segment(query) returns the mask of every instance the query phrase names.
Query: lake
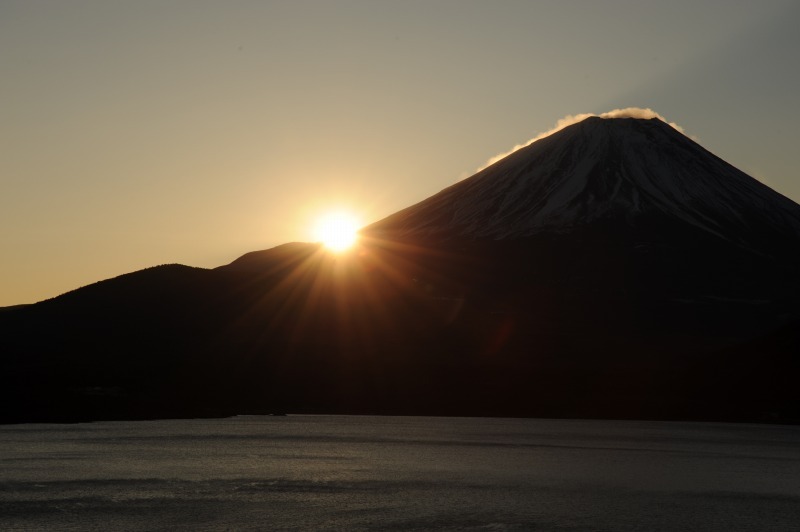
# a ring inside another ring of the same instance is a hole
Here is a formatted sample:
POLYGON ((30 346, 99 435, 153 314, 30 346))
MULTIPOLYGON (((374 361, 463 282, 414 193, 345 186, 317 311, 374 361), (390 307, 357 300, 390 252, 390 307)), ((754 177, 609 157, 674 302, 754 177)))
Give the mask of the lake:
POLYGON ((797 530, 800 525, 800 426, 630 421, 337 416, 242 417, 224 419, 105 422, 69 425, 0 425, 0 529, 5 530, 240 530, 308 529, 441 530, 797 530))

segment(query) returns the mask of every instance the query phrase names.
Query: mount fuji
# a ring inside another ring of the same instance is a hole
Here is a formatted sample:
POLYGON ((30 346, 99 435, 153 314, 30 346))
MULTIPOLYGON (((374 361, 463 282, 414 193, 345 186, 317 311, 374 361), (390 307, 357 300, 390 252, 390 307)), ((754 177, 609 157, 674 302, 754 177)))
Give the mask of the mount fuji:
POLYGON ((757 334, 796 314, 800 267, 800 206, 720 159, 660 119, 590 117, 516 151, 487 168, 425 200, 366 227, 362 233, 370 243, 401 242, 437 252, 429 271, 446 272, 451 281, 465 274, 444 265, 456 255, 482 274, 472 288, 518 299, 527 292, 532 301, 542 293, 553 293, 553 313, 564 312, 564 322, 595 311, 601 292, 604 320, 612 309, 625 313, 623 324, 636 319, 635 331, 627 337, 662 328, 669 337, 677 331, 671 326, 683 322, 682 329, 696 329, 701 323, 723 343, 725 335, 732 343, 757 334), (565 307, 565 300, 580 301, 565 307))
POLYGON ((433 196, 362 229, 358 247, 347 255, 329 255, 317 244, 293 243, 247 254, 212 271, 176 265, 156 267, 103 281, 37 304, 0 312, 0 335, 3 339, 0 422, 200 416, 282 412, 695 419, 794 423, 800 421, 800 356, 800 206, 716 157, 661 119, 589 117, 528 145, 433 196))
POLYGON ((617 218, 635 226, 636 218, 657 217, 693 227, 730 242, 753 250, 763 248, 762 235, 771 235, 794 247, 800 245, 800 212, 798 205, 718 158, 658 118, 651 119, 590 117, 513 153, 470 178, 366 228, 365 233, 394 239, 436 235, 477 239, 510 240, 548 232, 565 233, 575 228, 617 218))

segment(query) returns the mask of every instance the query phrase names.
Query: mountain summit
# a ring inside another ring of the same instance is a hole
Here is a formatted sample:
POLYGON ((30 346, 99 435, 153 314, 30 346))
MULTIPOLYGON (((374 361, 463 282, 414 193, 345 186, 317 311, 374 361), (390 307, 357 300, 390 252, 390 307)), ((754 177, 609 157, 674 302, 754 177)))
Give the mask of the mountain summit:
POLYGON ((520 149, 474 175, 419 203, 365 228, 364 234, 381 238, 404 239, 439 237, 506 239, 522 238, 545 232, 566 233, 598 222, 620 220, 634 227, 639 220, 658 220, 663 223, 687 224, 720 238, 758 249, 764 234, 772 234, 790 245, 800 245, 800 208, 794 203, 710 153, 660 119, 614 118, 589 117, 520 149))
POLYGON ((800 423, 800 274, 800 206, 725 163, 659 119, 587 118, 537 141, 426 200, 364 228, 360 245, 351 253, 332 256, 317 244, 293 243, 247 254, 225 266, 209 270, 176 265, 155 267, 100 282, 44 302, 0 312, 0 422, 61 421, 208 416, 250 413, 325 413, 693 419, 800 423))

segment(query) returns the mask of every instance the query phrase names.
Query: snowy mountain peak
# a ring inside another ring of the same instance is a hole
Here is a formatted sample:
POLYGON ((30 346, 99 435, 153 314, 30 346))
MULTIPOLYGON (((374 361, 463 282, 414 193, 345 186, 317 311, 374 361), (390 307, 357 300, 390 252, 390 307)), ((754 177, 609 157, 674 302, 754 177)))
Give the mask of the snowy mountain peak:
POLYGON ((800 206, 718 158, 660 119, 616 118, 589 117, 522 148, 466 179, 417 204, 396 213, 364 229, 365 235, 381 238, 445 237, 503 239, 522 238, 544 232, 563 233, 604 220, 620 220, 630 225, 645 216, 655 216, 685 223, 733 242, 745 243, 750 236, 759 234, 765 225, 800 243, 800 206))

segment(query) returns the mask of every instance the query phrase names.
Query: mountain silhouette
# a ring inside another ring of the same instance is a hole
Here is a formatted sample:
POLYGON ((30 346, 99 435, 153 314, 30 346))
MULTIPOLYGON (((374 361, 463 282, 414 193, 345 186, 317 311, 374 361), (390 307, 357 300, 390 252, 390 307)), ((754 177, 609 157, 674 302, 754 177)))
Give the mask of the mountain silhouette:
POLYGON ((2 422, 184 417, 263 413, 343 413, 689 419, 796 422, 800 419, 800 396, 794 384, 800 365, 800 206, 719 159, 659 119, 589 118, 527 146, 436 195, 364 228, 358 245, 351 252, 334 256, 317 244, 293 243, 247 254, 213 271, 178 265, 159 266, 103 281, 43 302, 0 312, 2 422))

